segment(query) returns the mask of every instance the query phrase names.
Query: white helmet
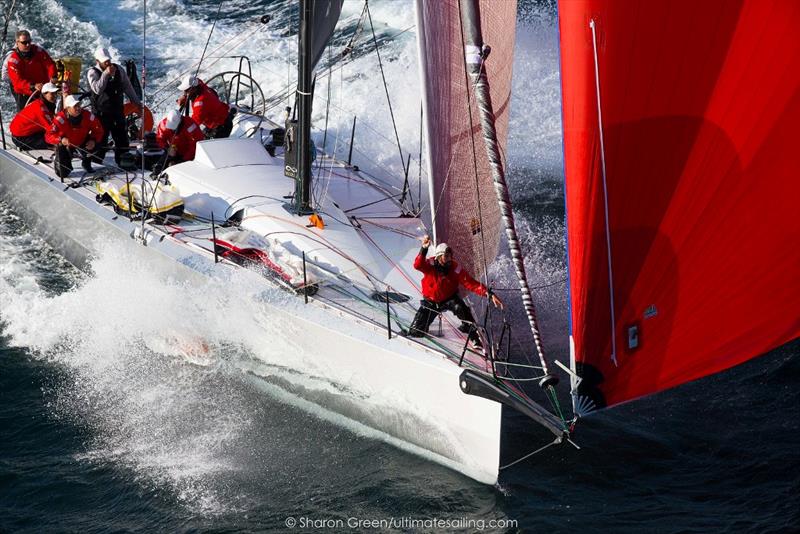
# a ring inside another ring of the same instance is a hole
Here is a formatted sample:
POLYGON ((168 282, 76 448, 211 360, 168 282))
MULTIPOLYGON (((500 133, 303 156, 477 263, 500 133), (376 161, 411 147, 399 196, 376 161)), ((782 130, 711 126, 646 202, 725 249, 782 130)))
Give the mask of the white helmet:
POLYGON ((176 110, 172 110, 168 112, 165 118, 165 124, 166 128, 172 130, 176 130, 180 124, 181 120, 181 114, 176 110))
POLYGON ((182 80, 178 87, 179 90, 185 91, 189 89, 198 85, 198 79, 194 75, 188 74, 182 80))

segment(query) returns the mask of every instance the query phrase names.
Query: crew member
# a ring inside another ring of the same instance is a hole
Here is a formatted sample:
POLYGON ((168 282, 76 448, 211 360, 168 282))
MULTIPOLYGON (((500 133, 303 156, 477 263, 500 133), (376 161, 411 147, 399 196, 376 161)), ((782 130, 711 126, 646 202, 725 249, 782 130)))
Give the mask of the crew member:
POLYGON ((231 134, 233 126, 233 117, 235 113, 235 108, 230 107, 220 100, 216 92, 195 76, 187 75, 181 82, 177 89, 185 91, 178 101, 179 106, 183 107, 187 102, 191 107, 191 116, 197 124, 201 125, 205 130, 205 134, 207 139, 226 138, 231 134))
POLYGON ((440 312, 448 310, 453 312, 462 322, 458 329, 469 335, 469 339, 477 346, 481 344, 470 308, 458 294, 459 285, 480 296, 489 296, 495 307, 502 307, 502 301, 482 284, 475 280, 452 259, 452 250, 444 243, 440 243, 435 249, 433 259, 426 258, 430 242, 430 236, 425 236, 419 253, 414 262, 414 268, 423 273, 422 286, 423 299, 410 327, 409 336, 421 337, 426 334, 431 323, 440 312))
POLYGON ((59 88, 55 85, 49 82, 41 87, 42 99, 36 99, 29 104, 12 119, 9 127, 14 144, 22 150, 45 149, 51 147, 45 140, 45 134, 50 130, 54 117, 59 88))
POLYGON ((112 62, 108 50, 101 47, 96 50, 94 56, 97 64, 88 70, 87 77, 91 92, 91 98, 94 111, 103 126, 105 132, 98 155, 102 159, 105 155, 109 132, 113 139, 115 150, 115 162, 120 165, 121 155, 129 150, 130 141, 127 133, 123 95, 127 95, 130 102, 140 107, 141 103, 124 68, 112 62))
POLYGON ((47 142, 56 146, 54 161, 54 168, 57 175, 62 178, 68 175, 73 169, 71 160, 76 152, 82 160, 82 166, 86 172, 92 172, 92 161, 103 162, 97 154, 100 144, 105 137, 102 125, 93 113, 82 109, 78 99, 73 95, 69 95, 64 100, 65 109, 56 115, 51 127, 45 137, 47 142))
POLYGON ((16 35, 16 43, 8 57, 8 75, 17 106, 17 111, 21 111, 24 107, 33 93, 40 90, 45 83, 49 82, 55 84, 57 80, 57 71, 55 63, 46 51, 39 46, 32 43, 30 33, 26 30, 19 30, 16 35))
POLYGON ((156 133, 156 139, 160 147, 166 149, 170 163, 178 163, 194 159, 197 142, 206 139, 197 123, 190 117, 183 116, 176 110, 172 110, 159 122, 156 133))

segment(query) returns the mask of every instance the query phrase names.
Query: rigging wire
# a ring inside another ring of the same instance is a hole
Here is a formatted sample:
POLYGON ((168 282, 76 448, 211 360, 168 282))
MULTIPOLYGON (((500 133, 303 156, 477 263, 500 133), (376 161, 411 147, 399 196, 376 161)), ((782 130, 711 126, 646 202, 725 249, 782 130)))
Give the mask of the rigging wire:
POLYGON ((383 67, 378 43, 368 4, 368 0, 365 0, 365 7, 370 24, 373 40, 381 74, 391 119, 394 131, 398 149, 402 168, 406 172, 406 167, 395 119, 392 106, 387 83, 383 67))
POLYGON ((199 61, 196 68, 194 76, 197 77, 201 66, 206 54, 210 40, 212 36, 221 11, 221 8, 224 3, 224 0, 220 0, 218 7, 217 12, 208 35, 207 41, 205 45, 199 61))
POLYGON ((503 466, 499 467, 499 470, 504 470, 525 460, 536 454, 541 452, 554 445, 562 443, 563 439, 561 436, 555 438, 552 442, 530 453, 526 454, 526 455, 503 466))
POLYGON ((8 27, 16 6, 16 0, 11 0, 8 4, 3 14, 4 18, 4 23, 2 37, 0 41, 0 46, 5 47, 5 42, 7 38, 8 34, 8 27))

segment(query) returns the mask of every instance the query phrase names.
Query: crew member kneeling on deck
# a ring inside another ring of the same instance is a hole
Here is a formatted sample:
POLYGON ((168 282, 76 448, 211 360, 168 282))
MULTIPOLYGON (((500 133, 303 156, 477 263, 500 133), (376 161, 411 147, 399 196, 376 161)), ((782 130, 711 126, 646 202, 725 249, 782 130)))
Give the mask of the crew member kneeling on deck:
POLYGON ((62 178, 66 177, 73 169, 71 160, 76 151, 82 160, 82 166, 86 172, 92 172, 92 161, 103 162, 96 154, 99 148, 99 143, 104 139, 104 131, 100 122, 93 113, 83 110, 76 96, 70 95, 64 99, 65 109, 56 115, 50 130, 44 138, 48 143, 56 145, 54 161, 54 168, 57 175, 62 178))
POLYGON ((59 88, 50 82, 41 87, 42 99, 34 100, 13 118, 9 127, 14 144, 22 150, 45 149, 51 146, 45 141, 45 135, 51 128, 55 111, 59 88))
POLYGON ((181 116, 177 110, 172 110, 167 115, 158 125, 156 133, 156 140, 160 147, 166 150, 169 164, 193 160, 195 155, 197 142, 206 139, 197 123, 190 117, 181 116))
POLYGON ((230 107, 220 100, 216 92, 195 76, 187 75, 181 82, 178 89, 185 92, 178 100, 178 104, 182 107, 188 102, 191 107, 191 116, 194 121, 205 128, 206 139, 228 138, 233 128, 233 117, 235 113, 235 108, 230 107))
POLYGON ((452 259, 452 251, 444 242, 436 246, 433 259, 426 258, 430 242, 430 236, 425 236, 422 242, 422 247, 414 262, 414 268, 423 273, 422 286, 423 299, 410 327, 409 336, 421 337, 426 334, 430 325, 437 315, 444 311, 452 311, 462 322, 458 329, 468 334, 471 341, 480 347, 480 339, 474 326, 474 319, 469 307, 458 294, 459 285, 480 296, 489 296, 496 307, 502 307, 502 301, 495 295, 490 293, 484 285, 475 280, 452 259))

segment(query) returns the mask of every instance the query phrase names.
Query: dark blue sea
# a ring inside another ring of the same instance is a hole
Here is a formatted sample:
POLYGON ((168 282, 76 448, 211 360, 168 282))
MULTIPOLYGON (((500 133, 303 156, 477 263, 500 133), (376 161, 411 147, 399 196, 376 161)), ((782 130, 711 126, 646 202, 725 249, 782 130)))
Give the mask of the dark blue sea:
MULTIPOLYGON (((167 283, 109 250, 95 260, 90 274, 76 270, 49 247, 0 199, 0 532, 233 532, 294 531, 727 532, 800 532, 800 342, 796 341, 723 373, 593 415, 581 421, 575 438, 580 450, 568 445, 552 447, 504 471, 495 487, 480 484, 454 471, 398 449, 318 409, 282 399, 244 369, 266 352, 290 355, 291 344, 276 347, 267 334, 254 334, 246 308, 222 291, 188 295, 179 282, 167 283), (197 333, 213 340, 210 361, 188 361, 174 342, 197 333)), ((520 2, 508 158, 511 186, 531 278, 536 287, 547 352, 564 362, 569 359, 557 37, 553 2, 520 2)), ((200 56, 213 23, 217 18, 202 76, 237 67, 233 54, 247 55, 267 97, 280 94, 293 74, 296 39, 287 28, 297 15, 290 2, 225 1, 217 2, 148 1, 146 94, 153 109, 164 111, 178 95, 170 91, 182 69, 200 56), (269 12, 272 24, 258 29, 254 20, 269 12)), ((317 144, 346 158, 353 115, 358 113, 359 129, 354 159, 366 170, 396 172, 401 167, 375 58, 362 37, 351 60, 318 83, 314 120, 317 144)), ((24 27, 55 56, 77 55, 88 63, 96 46, 110 46, 116 58, 142 58, 142 1, 30 0, 17 3, 8 33, 24 27)), ((402 144, 413 155, 419 151, 419 97, 413 8, 410 2, 376 0, 370 3, 402 144)), ((549 442, 548 435, 524 417, 506 411, 502 432, 502 465, 519 458, 549 442)), ((363 4, 348 0, 334 43, 343 46, 354 31, 363 4)), ((504 252, 492 268, 497 279, 512 280, 508 257, 504 252)), ((4 121, 7 125, 14 107, 4 85, 0 94, 4 121)), ((524 325, 523 312, 511 305, 512 320, 524 325)))

